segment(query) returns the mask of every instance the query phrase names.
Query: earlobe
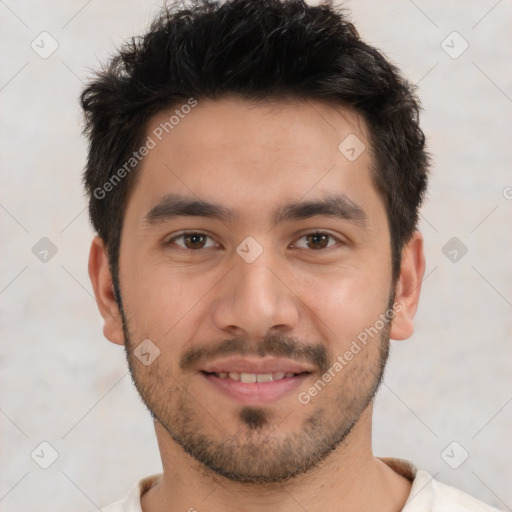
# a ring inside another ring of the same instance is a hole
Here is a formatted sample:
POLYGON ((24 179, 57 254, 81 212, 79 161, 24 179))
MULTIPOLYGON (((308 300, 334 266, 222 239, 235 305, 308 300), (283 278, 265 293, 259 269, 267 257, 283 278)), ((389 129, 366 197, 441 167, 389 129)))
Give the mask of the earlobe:
POLYGON ((425 260, 423 248, 423 236, 419 231, 415 231, 413 235, 402 251, 402 256, 400 274, 396 285, 395 304, 397 305, 396 310, 396 314, 392 322, 390 334, 390 338, 397 340, 404 340, 411 336, 414 330, 414 317, 417 310, 425 267, 425 260))
POLYGON ((92 242, 89 257, 88 269, 97 304, 104 321, 103 333, 108 340, 119 345, 124 345, 124 338, 121 315, 119 309, 115 296, 112 278, 108 262, 108 255, 103 240, 97 235, 92 242))

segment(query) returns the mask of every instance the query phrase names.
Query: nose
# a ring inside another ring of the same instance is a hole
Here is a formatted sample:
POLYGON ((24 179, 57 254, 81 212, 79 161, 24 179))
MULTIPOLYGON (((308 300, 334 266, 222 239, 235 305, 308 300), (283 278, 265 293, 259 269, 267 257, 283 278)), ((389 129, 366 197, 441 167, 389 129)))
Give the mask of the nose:
POLYGON ((300 304, 299 298, 286 278, 284 270, 269 255, 270 250, 265 250, 254 262, 248 263, 235 254, 233 270, 227 274, 221 283, 215 300, 212 305, 214 322, 218 328, 233 336, 241 336, 250 339, 262 339, 267 335, 279 332, 283 334, 289 333, 296 326, 300 316, 299 308, 300 304))

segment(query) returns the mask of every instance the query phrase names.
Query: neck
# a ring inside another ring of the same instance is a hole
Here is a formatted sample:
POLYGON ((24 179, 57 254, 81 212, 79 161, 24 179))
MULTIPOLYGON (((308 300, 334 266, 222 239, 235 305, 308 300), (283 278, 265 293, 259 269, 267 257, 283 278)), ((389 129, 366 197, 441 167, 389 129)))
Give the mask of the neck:
POLYGON ((344 442, 317 467, 286 482, 271 484, 246 484, 232 481, 213 473, 183 451, 160 424, 156 422, 156 430, 164 471, 160 482, 142 496, 141 504, 144 512, 200 511, 206 509, 210 512, 227 512, 243 510, 249 512, 265 510, 270 507, 277 512, 297 511, 298 507, 311 512, 345 512, 356 510, 363 512, 368 511, 397 512, 403 508, 410 491, 411 483, 373 455, 371 448, 371 406, 369 406, 344 442))

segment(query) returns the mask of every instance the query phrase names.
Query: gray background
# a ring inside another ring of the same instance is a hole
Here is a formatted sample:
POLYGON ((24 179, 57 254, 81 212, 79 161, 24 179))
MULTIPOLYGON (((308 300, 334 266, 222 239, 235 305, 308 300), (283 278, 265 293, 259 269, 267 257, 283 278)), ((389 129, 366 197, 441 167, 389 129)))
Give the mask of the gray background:
MULTIPOLYGON (((89 73, 127 37, 141 32, 158 7, 150 1, 17 1, 0 1, 1 174, 0 215, 3 254, 0 269, 1 329, 0 376, 0 509, 7 511, 92 511, 124 495, 137 478, 161 470, 152 424, 130 381, 122 349, 104 340, 86 269, 91 236, 80 179, 87 149, 81 135, 77 98, 89 73), (47 59, 32 50, 32 40, 40 53, 51 49, 52 40, 39 34, 46 30, 60 45, 47 59), (37 465, 51 462, 51 450, 38 445, 47 440, 60 455, 46 471, 37 465), (43 237, 50 239, 58 252, 45 254, 49 248, 43 237)), ((453 484, 498 507, 512 511, 511 427, 512 419, 511 353, 510 342, 512 296, 510 260, 512 203, 511 140, 512 83, 510 74, 512 5, 511 0, 445 1, 365 1, 344 2, 363 37, 383 50, 419 88, 425 111, 422 120, 434 161, 429 194, 422 215, 428 265, 414 337, 407 341, 393 343, 391 359, 375 410, 374 444, 376 455, 408 458, 446 483, 453 484)))

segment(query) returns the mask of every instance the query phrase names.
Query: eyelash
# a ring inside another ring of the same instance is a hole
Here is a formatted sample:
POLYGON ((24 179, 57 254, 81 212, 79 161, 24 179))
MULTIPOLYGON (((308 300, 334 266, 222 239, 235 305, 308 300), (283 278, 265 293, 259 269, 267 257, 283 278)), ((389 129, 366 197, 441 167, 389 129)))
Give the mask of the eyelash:
MULTIPOLYGON (((318 252, 327 251, 336 248, 337 246, 346 245, 346 243, 339 238, 335 236, 330 233, 322 231, 310 231, 300 236, 297 240, 301 240, 308 236, 313 235, 326 235, 337 242, 333 245, 318 249, 308 249, 311 251, 318 252)), ((167 240, 164 244, 166 246, 171 246, 175 241, 188 235, 200 235, 205 236, 209 239, 213 241, 213 238, 206 234, 202 232, 196 231, 187 231, 179 234, 167 240)), ((178 246, 178 250, 189 252, 199 252, 204 249, 210 248, 212 247, 204 247, 197 249, 190 249, 182 246, 178 246)), ((299 249, 305 249, 304 247, 299 249)))

